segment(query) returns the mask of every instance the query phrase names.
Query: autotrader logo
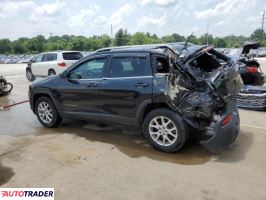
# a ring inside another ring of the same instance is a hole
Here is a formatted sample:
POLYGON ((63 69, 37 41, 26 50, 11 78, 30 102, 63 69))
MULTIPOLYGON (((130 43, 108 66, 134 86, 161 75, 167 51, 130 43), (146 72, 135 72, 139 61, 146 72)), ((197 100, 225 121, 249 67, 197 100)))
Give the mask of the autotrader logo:
POLYGON ((0 188, 0 200, 54 200, 54 188, 0 188))

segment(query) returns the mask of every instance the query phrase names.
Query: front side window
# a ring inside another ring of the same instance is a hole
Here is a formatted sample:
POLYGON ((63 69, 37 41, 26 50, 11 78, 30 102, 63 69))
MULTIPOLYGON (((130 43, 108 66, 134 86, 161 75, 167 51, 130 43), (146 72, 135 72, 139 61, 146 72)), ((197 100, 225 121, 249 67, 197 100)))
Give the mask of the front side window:
POLYGON ((69 78, 74 79, 93 79, 102 78, 103 68, 107 58, 98 58, 84 62, 78 66, 70 72, 69 78))
POLYGON ((41 55, 37 56, 34 60, 34 62, 41 62, 42 60, 42 56, 44 55, 41 55))
POLYGON ((109 69, 108 73, 108 77, 130 77, 143 76, 147 76, 151 75, 151 68, 147 63, 147 58, 143 56, 144 57, 116 57, 112 58, 109 69))

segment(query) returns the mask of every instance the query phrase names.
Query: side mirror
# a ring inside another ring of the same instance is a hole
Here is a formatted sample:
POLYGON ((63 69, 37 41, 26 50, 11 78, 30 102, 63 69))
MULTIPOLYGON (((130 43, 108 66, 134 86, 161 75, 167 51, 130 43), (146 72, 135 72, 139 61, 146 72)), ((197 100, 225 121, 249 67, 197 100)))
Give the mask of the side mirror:
POLYGON ((82 78, 81 75, 80 75, 76 73, 70 73, 69 76, 70 79, 78 80, 82 78))
POLYGON ((60 74, 61 78, 65 79, 68 78, 69 74, 67 71, 65 71, 60 74))

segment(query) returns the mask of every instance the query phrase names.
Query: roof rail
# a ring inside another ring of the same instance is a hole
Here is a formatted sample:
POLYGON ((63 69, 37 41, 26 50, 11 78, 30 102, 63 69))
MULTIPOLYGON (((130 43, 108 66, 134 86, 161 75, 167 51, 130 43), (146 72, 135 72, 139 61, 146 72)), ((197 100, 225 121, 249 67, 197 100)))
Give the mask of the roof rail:
POLYGON ((113 48, 104 48, 100 49, 95 51, 96 52, 104 52, 109 51, 113 48))

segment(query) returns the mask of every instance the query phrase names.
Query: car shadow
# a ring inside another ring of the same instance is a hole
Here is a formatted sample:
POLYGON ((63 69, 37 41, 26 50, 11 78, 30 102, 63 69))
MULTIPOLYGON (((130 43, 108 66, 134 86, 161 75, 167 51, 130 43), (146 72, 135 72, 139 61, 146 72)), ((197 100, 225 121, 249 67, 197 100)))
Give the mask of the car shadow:
POLYGON ((176 153, 164 153, 157 150, 150 146, 146 141, 140 131, 129 129, 124 127, 112 126, 101 126, 95 127, 95 124, 88 124, 81 122, 68 122, 68 123, 61 125, 55 132, 74 134, 80 137, 82 137, 92 142, 101 142, 113 145, 112 150, 115 147, 121 152, 132 158, 137 158, 146 157, 154 160, 184 165, 198 165, 203 164, 209 161, 212 156, 207 150, 197 143, 193 142, 188 142, 183 149, 176 153))
POLYGON ((12 168, 8 167, 2 165, 1 160, 0 163, 0 186, 6 184, 4 183, 8 183, 9 181, 15 174, 12 168))

